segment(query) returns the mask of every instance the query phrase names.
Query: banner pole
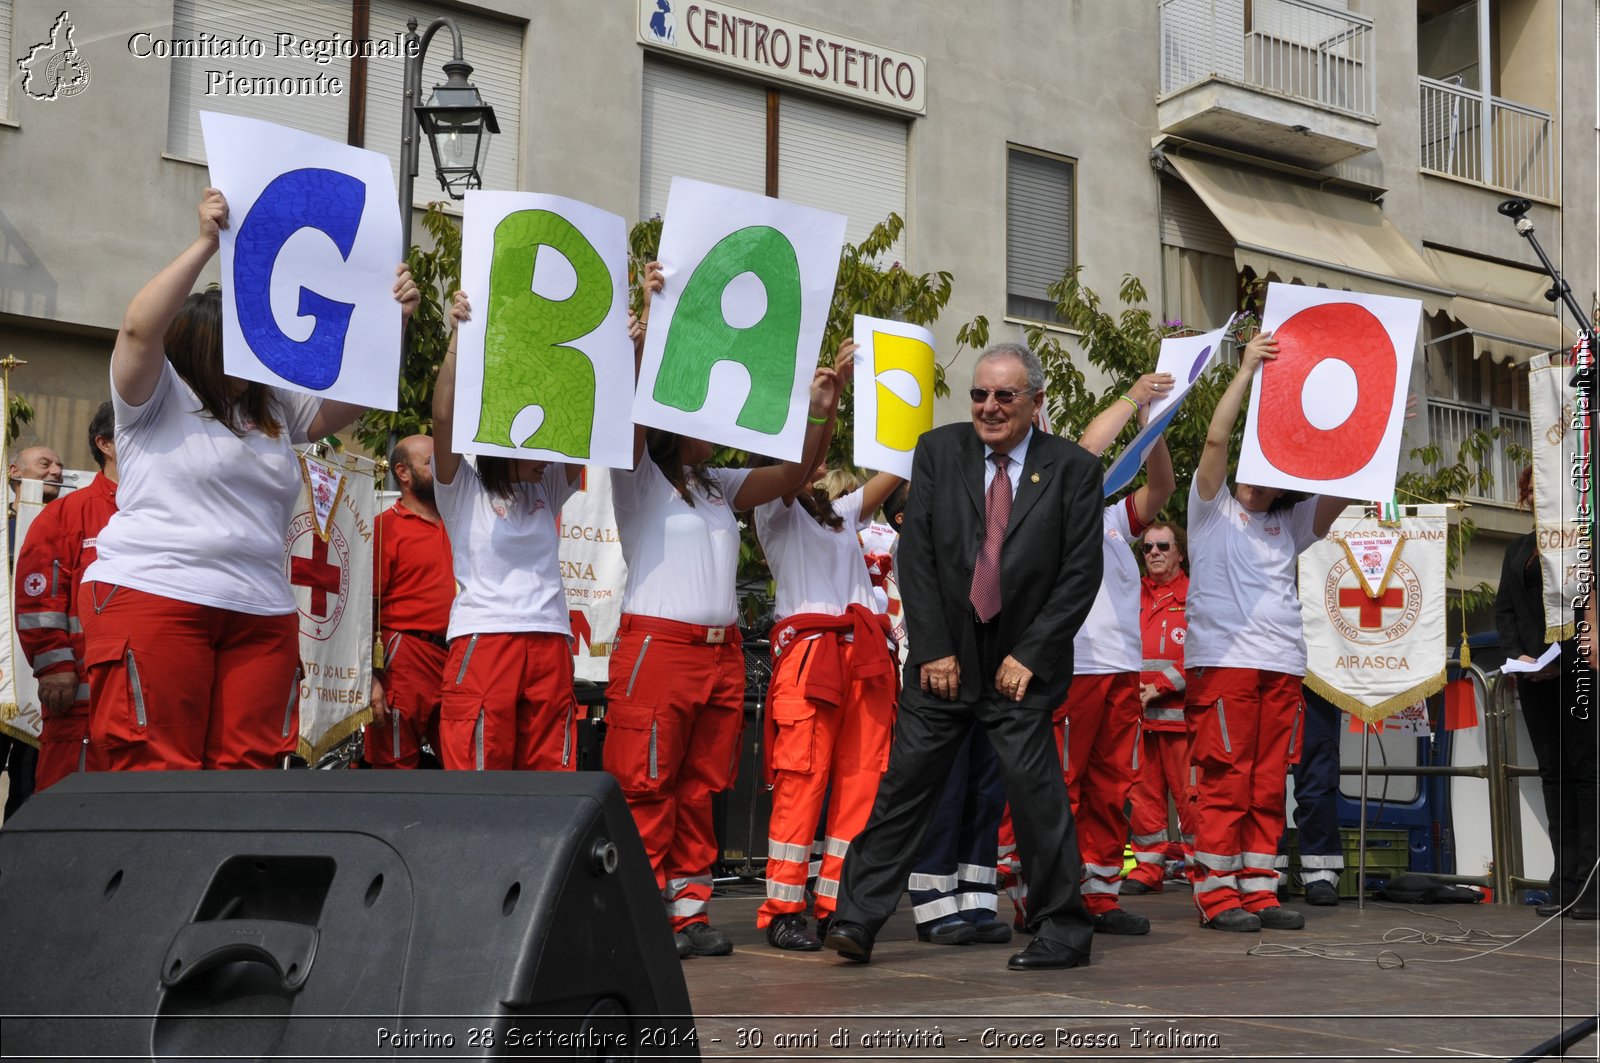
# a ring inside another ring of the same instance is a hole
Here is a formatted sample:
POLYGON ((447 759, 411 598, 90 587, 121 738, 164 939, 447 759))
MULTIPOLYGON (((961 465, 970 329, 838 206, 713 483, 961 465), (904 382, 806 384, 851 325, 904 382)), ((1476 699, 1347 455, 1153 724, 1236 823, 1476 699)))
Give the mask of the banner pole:
POLYGON ((1365 892, 1366 853, 1365 840, 1366 835, 1369 767, 1370 741, 1373 725, 1363 722, 1362 732, 1363 736, 1361 771, 1360 819, 1358 827, 1357 892, 1358 910, 1364 910, 1365 892))

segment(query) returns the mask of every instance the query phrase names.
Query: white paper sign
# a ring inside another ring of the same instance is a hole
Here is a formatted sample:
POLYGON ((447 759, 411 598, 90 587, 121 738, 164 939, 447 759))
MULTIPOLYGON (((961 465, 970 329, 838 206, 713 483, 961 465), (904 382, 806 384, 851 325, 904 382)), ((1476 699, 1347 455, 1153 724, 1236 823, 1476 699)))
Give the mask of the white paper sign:
POLYGON ((860 467, 888 472, 905 479, 910 479, 914 449, 919 436, 934 426, 935 345, 931 332, 917 325, 856 314, 852 334, 859 347, 855 354, 854 463, 860 467))
POLYGON ((1261 328, 1274 334, 1279 346, 1278 359, 1262 364, 1253 383, 1237 478, 1239 482, 1355 499, 1387 499, 1393 496, 1408 386, 1421 312, 1420 301, 1294 285, 1270 283, 1261 328))
POLYGON ((1113 462, 1104 476, 1104 496, 1109 498, 1120 492, 1132 482, 1151 447, 1176 416, 1182 400, 1214 358, 1233 324, 1234 314, 1219 328, 1197 336, 1165 338, 1162 342, 1155 372, 1172 374, 1174 381, 1173 391, 1152 403, 1147 424, 1113 462))
POLYGON ((682 178, 673 179, 659 252, 666 288, 654 297, 633 411, 637 423, 789 461, 799 460, 803 452, 809 389, 834 292, 846 220, 843 216, 682 178))
POLYGON ((458 452, 629 468, 633 466, 633 426, 627 415, 632 402, 633 346, 627 332, 627 225, 622 218, 569 198, 533 193, 469 191, 466 196, 463 229, 462 287, 472 301, 473 317, 460 328, 453 440, 458 452))
POLYGON ((224 369, 231 376, 362 406, 392 410, 397 406, 402 314, 393 294, 396 268, 403 258, 396 193, 387 156, 259 120, 204 111, 200 113, 212 183, 228 198, 229 226, 220 236, 224 323, 224 369))

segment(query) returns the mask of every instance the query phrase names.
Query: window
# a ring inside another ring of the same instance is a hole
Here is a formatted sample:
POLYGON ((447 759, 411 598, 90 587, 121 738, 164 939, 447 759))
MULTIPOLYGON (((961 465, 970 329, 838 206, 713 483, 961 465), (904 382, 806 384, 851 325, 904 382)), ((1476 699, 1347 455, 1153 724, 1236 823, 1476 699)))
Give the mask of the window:
POLYGON ((1048 322, 1060 321, 1047 288, 1061 280, 1074 264, 1075 163, 1066 159, 1012 146, 1008 148, 1006 220, 1007 226, 1007 315, 1048 322))
POLYGON ((846 240, 856 244, 892 212, 905 217, 907 126, 903 120, 749 82, 707 75, 672 64, 647 61, 644 67, 640 211, 643 219, 665 212, 672 177, 682 176, 846 215, 846 240))
POLYGON ((205 162, 205 153, 198 112, 206 110, 257 118, 310 132, 343 143, 347 138, 350 93, 349 60, 339 59, 321 65, 308 56, 278 56, 276 34, 290 30, 301 38, 328 39, 336 33, 349 37, 352 28, 350 4, 311 0, 263 0, 241 3, 231 0, 175 0, 171 40, 196 41, 203 32, 213 39, 258 41, 263 55, 220 58, 171 57, 167 153, 177 158, 205 162), (340 93, 300 91, 320 76, 325 80, 336 77, 344 84, 340 93), (271 95, 239 92, 240 84, 271 85, 279 92, 271 95))
MULTIPOLYGON (((491 139, 482 184, 488 190, 518 190, 523 57, 523 26, 440 4, 371 0, 369 36, 372 40, 390 39, 405 32, 407 18, 416 16, 420 35, 436 17, 450 17, 462 31, 464 59, 473 69, 470 79, 495 113, 500 133, 491 139)), ((364 146, 388 155, 398 182, 404 62, 398 60, 374 58, 368 62, 364 146)), ((440 29, 430 43, 420 85, 418 103, 425 103, 435 84, 445 81, 441 65, 452 57, 452 38, 448 29, 440 29)), ((420 144, 413 200, 418 206, 447 198, 434 173, 431 154, 424 135, 420 144)))

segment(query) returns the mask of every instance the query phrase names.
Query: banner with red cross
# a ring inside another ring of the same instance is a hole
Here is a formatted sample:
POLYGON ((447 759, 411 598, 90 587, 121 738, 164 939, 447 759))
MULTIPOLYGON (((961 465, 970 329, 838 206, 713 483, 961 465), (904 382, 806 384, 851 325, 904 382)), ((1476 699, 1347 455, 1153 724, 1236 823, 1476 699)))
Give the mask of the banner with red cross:
POLYGON ((373 544, 376 504, 373 462, 360 456, 339 454, 319 459, 304 455, 307 489, 286 537, 288 575, 296 597, 300 624, 300 648, 303 676, 300 688, 300 754, 313 763, 369 720, 373 638, 372 618, 373 544))
POLYGON ((1444 505, 1405 506, 1398 528, 1380 526, 1378 515, 1370 515, 1364 506, 1350 506, 1334 524, 1328 536, 1304 552, 1299 560, 1299 586, 1308 659, 1305 685, 1367 723, 1376 723, 1443 688, 1445 680, 1446 642, 1446 558, 1447 526, 1444 505))

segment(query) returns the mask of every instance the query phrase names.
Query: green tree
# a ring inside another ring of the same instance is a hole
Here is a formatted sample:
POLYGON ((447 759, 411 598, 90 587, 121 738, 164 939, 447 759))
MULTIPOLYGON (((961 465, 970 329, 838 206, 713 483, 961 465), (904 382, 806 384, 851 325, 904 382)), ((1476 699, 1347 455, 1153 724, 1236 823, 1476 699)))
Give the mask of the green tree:
POLYGON ((406 331, 400 370, 397 411, 370 410, 355 425, 352 432, 363 447, 380 458, 386 458, 395 441, 408 435, 431 433, 433 385, 448 345, 449 332, 447 316, 450 295, 460 287, 461 237, 456 219, 444 211, 442 202, 430 204, 422 223, 433 239, 432 250, 413 245, 407 259, 422 298, 406 331))

